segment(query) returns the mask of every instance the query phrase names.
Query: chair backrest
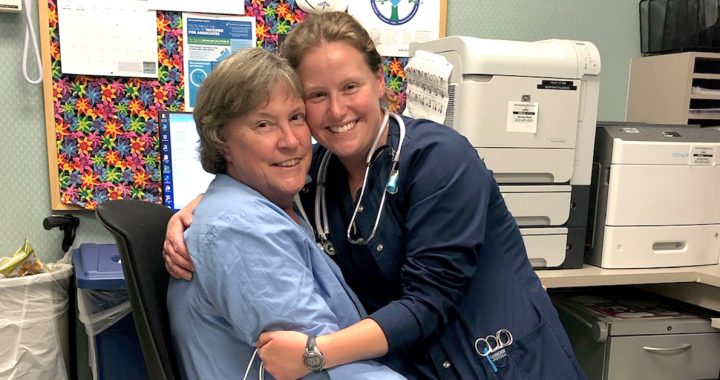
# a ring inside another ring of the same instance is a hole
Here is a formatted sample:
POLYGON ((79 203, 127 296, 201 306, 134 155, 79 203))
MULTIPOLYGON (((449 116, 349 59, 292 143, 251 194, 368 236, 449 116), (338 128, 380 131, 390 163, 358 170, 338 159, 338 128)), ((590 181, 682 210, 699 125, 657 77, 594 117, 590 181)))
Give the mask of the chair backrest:
POLYGON ((173 348, 166 302, 169 276, 164 265, 162 251, 167 223, 172 215, 172 211, 162 205, 136 200, 114 200, 102 203, 98 206, 96 214, 101 222, 115 237, 120 255, 132 312, 149 376, 153 380, 180 379, 176 357, 173 348))

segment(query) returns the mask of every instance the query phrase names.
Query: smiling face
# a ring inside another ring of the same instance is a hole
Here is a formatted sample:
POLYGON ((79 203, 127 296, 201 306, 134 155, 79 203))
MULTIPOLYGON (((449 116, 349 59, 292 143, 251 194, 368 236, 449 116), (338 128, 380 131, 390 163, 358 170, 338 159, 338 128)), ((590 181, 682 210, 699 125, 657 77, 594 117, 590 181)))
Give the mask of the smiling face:
POLYGON ((385 92, 383 71, 374 72, 370 69, 361 52, 344 42, 331 42, 322 44, 305 53, 296 70, 303 84, 307 117, 307 122, 318 142, 328 149, 346 163, 363 163, 378 131, 383 114, 380 104, 380 100, 385 92))
POLYGON ((268 103, 239 117, 232 119, 224 128, 223 133, 226 149, 225 154, 228 175, 251 187, 283 209, 291 208, 294 195, 304 186, 311 159, 311 147, 310 132, 305 119, 305 108, 302 99, 293 96, 291 91, 285 86, 277 83, 271 86, 268 103))

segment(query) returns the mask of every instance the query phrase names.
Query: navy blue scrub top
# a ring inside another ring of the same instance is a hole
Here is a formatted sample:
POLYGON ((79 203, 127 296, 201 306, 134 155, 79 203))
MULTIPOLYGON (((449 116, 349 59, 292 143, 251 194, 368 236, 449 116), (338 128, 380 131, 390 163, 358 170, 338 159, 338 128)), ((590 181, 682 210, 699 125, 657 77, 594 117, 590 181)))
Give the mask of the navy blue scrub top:
MULTIPOLYGON (((530 265, 520 233, 491 174, 467 139, 450 128, 429 121, 405 118, 406 132, 399 164, 399 192, 387 196, 375 237, 366 245, 349 244, 345 234, 354 209, 345 169, 336 157, 332 158, 328 167, 326 191, 330 238, 336 249, 334 259, 372 318, 380 325, 388 340, 389 350, 384 362, 410 378, 429 379, 528 378, 584 378, 556 312, 530 265), (497 374, 487 361, 475 352, 474 341, 496 332, 502 328, 510 330, 515 340, 507 355, 496 363, 497 374)), ((391 117, 388 146, 379 148, 373 161, 355 225, 357 234, 365 238, 370 236, 389 174, 392 154, 399 141, 399 127, 391 117)), ((315 179, 325 148, 316 147, 310 173, 313 179, 300 194, 310 221, 314 221, 315 179)))
MULTIPOLYGON (((362 301, 368 313, 371 314, 401 296, 401 288, 398 276, 389 277, 384 274, 373 257, 381 255, 384 250, 384 244, 378 246, 375 238, 368 245, 351 244, 346 240, 347 231, 355 206, 350 195, 344 167, 338 160, 332 160, 328 172, 328 181, 327 202, 333 205, 342 205, 342 207, 329 207, 330 237, 341 236, 333 241, 339 253, 334 257, 340 268, 345 268, 346 279, 362 301), (362 281, 367 278, 371 281, 362 281)), ((355 239, 362 237, 366 239, 370 236, 379 208, 381 189, 388 180, 392 149, 388 146, 380 148, 373 162, 368 178, 362 206, 359 210, 354 227, 351 231, 351 236, 355 239)), ((380 218, 391 218, 386 208, 380 218)), ((361 190, 357 191, 355 200, 359 198, 361 190)), ((381 223, 377 228, 383 228, 381 223)))

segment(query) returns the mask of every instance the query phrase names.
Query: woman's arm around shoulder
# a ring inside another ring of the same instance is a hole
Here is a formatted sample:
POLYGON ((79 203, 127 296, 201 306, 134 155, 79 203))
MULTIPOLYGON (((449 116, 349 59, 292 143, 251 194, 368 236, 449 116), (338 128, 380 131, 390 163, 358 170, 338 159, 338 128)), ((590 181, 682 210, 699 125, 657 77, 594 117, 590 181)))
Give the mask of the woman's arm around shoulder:
POLYGON ((163 254, 166 268, 172 277, 185 280, 190 281, 195 270, 188 251, 184 238, 184 232, 191 224, 194 210, 202 198, 202 194, 198 196, 182 209, 173 215, 168 223, 165 240, 163 246, 163 254))

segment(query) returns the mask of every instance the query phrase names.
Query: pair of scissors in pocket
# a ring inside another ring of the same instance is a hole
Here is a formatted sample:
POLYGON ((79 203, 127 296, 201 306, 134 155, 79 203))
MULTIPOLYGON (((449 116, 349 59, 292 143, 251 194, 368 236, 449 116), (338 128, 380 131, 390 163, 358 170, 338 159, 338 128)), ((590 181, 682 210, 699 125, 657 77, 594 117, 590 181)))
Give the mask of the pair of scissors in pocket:
POLYGON ((489 335, 484 338, 477 339, 474 346, 477 353, 481 356, 487 359, 494 372, 497 373, 497 368, 494 361, 506 355, 505 348, 509 347, 513 342, 513 337, 509 330, 503 328, 497 331, 496 335, 489 335))

